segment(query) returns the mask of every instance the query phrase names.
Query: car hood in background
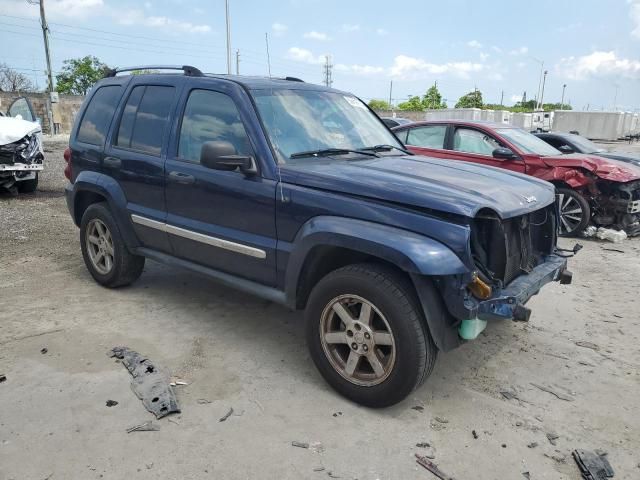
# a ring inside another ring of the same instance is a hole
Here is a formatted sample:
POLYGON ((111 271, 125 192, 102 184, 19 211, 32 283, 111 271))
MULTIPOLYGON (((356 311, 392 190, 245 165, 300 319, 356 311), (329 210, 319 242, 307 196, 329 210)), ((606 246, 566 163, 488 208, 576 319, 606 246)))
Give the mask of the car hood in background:
POLYGON ((607 152, 603 152, 595 154, 596 155, 610 159, 621 161, 627 163, 634 164, 632 165, 640 166, 640 157, 634 156, 628 154, 607 152))
POLYGON ((3 145, 15 142, 20 140, 27 135, 34 133, 41 133, 41 126, 37 123, 11 117, 0 117, 0 145, 3 145))
POLYGON ((631 181, 640 179, 640 167, 632 164, 609 158, 598 155, 588 154, 570 154, 566 155, 541 157, 545 164, 552 167, 582 168, 591 172, 601 179, 612 181, 625 183, 631 181))
POLYGON ((379 158, 348 160, 341 156, 332 160, 304 159, 295 160, 281 166, 282 182, 413 206, 470 217, 474 217, 480 209, 487 208, 493 210, 503 218, 508 218, 539 209, 554 201, 554 187, 547 182, 506 170, 463 162, 455 162, 416 155, 412 156, 383 156, 379 158))

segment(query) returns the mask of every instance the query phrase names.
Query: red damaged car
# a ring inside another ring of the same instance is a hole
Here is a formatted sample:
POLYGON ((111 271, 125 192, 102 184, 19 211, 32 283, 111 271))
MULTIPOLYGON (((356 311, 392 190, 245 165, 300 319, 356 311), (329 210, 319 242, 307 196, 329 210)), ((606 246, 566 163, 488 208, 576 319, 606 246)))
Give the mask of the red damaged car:
MULTIPOLYGON (((527 174, 553 183, 556 187, 560 216, 560 233, 565 236, 578 235, 591 223, 600 226, 612 226, 623 229, 630 235, 640 235, 640 168, 630 164, 588 154, 575 154, 565 155, 539 138, 517 127, 489 122, 445 120, 420 122, 399 126, 392 129, 407 148, 417 154, 448 159, 479 163, 527 174)), ((532 202, 536 200, 523 196, 523 201, 532 202)))

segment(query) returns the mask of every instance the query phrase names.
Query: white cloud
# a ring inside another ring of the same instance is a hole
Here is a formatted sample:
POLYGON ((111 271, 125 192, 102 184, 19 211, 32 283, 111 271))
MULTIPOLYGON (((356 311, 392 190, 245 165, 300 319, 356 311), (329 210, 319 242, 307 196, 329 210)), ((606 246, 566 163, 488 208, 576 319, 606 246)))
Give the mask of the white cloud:
POLYGON ((482 48, 483 45, 478 41, 474 39, 468 42, 467 41, 467 46, 471 47, 472 48, 482 48))
POLYGON ((636 59, 619 58, 613 51, 606 52, 602 51, 596 51, 588 55, 577 57, 573 57, 563 58, 556 67, 559 72, 567 78, 581 80, 589 77, 606 76, 620 76, 635 79, 640 79, 640 60, 636 59))
POLYGON ((640 39, 640 0, 628 0, 628 3, 631 5, 630 10, 630 17, 634 28, 630 34, 635 37, 640 39))
POLYGON ((291 47, 288 51, 286 56, 290 59, 296 61, 313 64, 321 64, 325 62, 325 56, 323 55, 315 56, 311 51, 301 48, 295 47, 291 47))
POLYGON ((342 64, 336 64, 334 67, 336 71, 361 75, 367 75, 382 74, 386 71, 384 67, 367 65, 362 65, 354 64, 350 65, 342 64))
POLYGON ((282 36, 287 32, 288 28, 288 26, 280 23, 275 22, 277 23, 273 23, 271 27, 274 35, 277 36, 282 36))
POLYGON ((376 34, 383 36, 388 35, 389 32, 385 29, 383 28, 380 28, 376 29, 376 34))
POLYGON ((356 24, 343 24, 342 26, 342 30, 345 32, 354 32, 360 30, 360 26, 356 24))
POLYGON ((516 56, 517 55, 523 55, 527 53, 528 53, 528 47, 524 46, 521 47, 510 51, 509 50, 509 54, 512 55, 516 56))
POLYGON ((200 25, 163 16, 146 16, 142 10, 131 9, 117 12, 119 13, 113 15, 119 24, 128 26, 135 25, 139 25, 152 28, 162 28, 167 27, 176 30, 193 33, 206 33, 211 31, 210 25, 200 24, 200 25))
POLYGON ((496 46, 492 46, 491 49, 497 53, 502 53, 503 51, 500 47, 496 46))
POLYGON ((469 62, 449 62, 442 64, 435 64, 427 62, 425 60, 404 55, 395 56, 394 62, 389 72, 392 76, 406 79, 419 77, 425 74, 433 75, 436 74, 452 74, 464 78, 469 78, 469 73, 482 71, 484 67, 482 64, 469 62))
POLYGON ((482 61, 486 61, 490 56, 489 54, 482 52, 480 52, 479 56, 482 61))
POLYGON ((314 31, 310 31, 303 34, 303 37, 309 39, 321 41, 326 41, 330 40, 330 38, 326 33, 314 31))
POLYGON ((512 95, 511 95, 510 99, 512 103, 516 103, 522 101, 523 96, 521 95, 523 94, 514 94, 512 95))

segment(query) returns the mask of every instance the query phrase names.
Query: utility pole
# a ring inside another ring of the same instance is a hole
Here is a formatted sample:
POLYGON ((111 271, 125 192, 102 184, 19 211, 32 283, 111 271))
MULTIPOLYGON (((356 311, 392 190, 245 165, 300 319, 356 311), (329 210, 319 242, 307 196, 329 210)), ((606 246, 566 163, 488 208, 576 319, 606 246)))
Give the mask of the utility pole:
POLYGON ((616 111, 617 107, 617 100, 619 84, 615 84, 615 92, 614 99, 613 110, 616 111))
POLYGON ((271 78, 270 60, 269 47, 268 34, 266 31, 265 33, 266 50, 267 58, 268 70, 269 78, 271 78))
POLYGON ((546 77, 548 72, 546 69, 544 72, 544 76, 542 86, 542 90, 540 98, 540 109, 543 109, 543 102, 545 85, 546 81, 546 77))
POLYGON ((226 27, 226 38, 227 60, 227 73, 230 74, 232 73, 231 66, 231 46, 230 31, 229 8, 229 0, 225 0, 225 5, 226 27))
POLYGON ((392 96, 393 82, 391 79, 390 83, 389 98, 389 107, 391 111, 393 111, 392 100, 392 96))
POLYGON ((500 104, 501 108, 503 106, 504 94, 504 90, 501 91, 501 97, 500 104))
POLYGON ((240 57, 239 49, 237 49, 236 52, 236 75, 239 75, 239 71, 240 57))
POLYGON ((564 102, 565 92, 567 84, 563 84, 563 87, 561 101, 561 109, 564 110, 564 102))
POLYGON ((330 87, 332 86, 332 69, 333 65, 330 63, 330 59, 329 55, 325 55, 324 76, 324 82, 325 86, 330 87))
POLYGON ((47 110, 47 119, 48 119, 50 135, 54 135, 54 130, 53 117, 51 107, 51 95, 55 90, 51 66, 49 42, 49 30, 45 13, 44 0, 39 0, 40 18, 44 41, 46 60, 47 66, 48 86, 47 90, 49 94, 46 104, 47 110))
POLYGON ((535 97, 535 103, 534 110, 538 108, 540 96, 540 92, 541 86, 544 67, 544 61, 538 59, 533 57, 529 57, 539 63, 541 67, 540 71, 539 82, 537 93, 535 97))

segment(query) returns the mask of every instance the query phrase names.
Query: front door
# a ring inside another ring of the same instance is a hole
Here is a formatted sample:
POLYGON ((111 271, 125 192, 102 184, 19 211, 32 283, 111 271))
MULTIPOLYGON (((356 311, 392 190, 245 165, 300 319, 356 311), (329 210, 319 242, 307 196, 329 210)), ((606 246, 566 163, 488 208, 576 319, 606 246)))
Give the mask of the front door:
POLYGON ((166 176, 167 230, 174 254, 178 257, 228 273, 268 285, 275 285, 276 257, 275 204, 275 181, 261 177, 256 150, 247 133, 248 113, 237 108, 238 100, 249 101, 239 97, 245 93, 228 86, 228 82, 221 83, 218 88, 212 89, 210 80, 199 85, 194 83, 183 93, 181 118, 176 129, 175 142, 167 159, 165 171, 166 176), (234 146, 237 154, 253 156, 258 166, 258 174, 246 174, 238 170, 228 171, 211 169, 200 164, 200 154, 203 143, 208 141, 226 141, 234 146))

